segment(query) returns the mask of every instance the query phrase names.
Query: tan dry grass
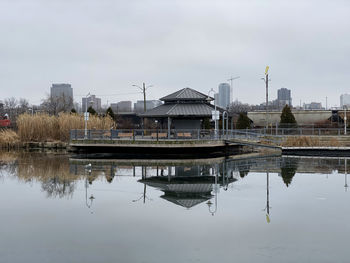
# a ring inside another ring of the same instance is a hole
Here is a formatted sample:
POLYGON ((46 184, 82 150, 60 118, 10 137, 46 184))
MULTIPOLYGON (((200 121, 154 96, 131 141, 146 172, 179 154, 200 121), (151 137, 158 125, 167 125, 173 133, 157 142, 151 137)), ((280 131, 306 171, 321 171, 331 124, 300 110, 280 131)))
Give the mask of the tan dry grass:
POLYGON ((320 140, 318 138, 306 136, 298 136, 296 137, 288 137, 287 140, 282 143, 282 146, 289 147, 310 147, 321 146, 320 140))
MULTIPOLYGON (((47 114, 37 114, 33 115, 25 114, 19 116, 17 120, 18 132, 19 137, 21 141, 35 141, 39 142, 52 141, 65 141, 65 142, 69 140, 69 131, 73 129, 84 129, 84 119, 82 115, 74 114, 63 113, 58 116, 51 116, 47 114)), ((88 122, 88 129, 109 129, 114 126, 114 122, 109 116, 103 117, 91 116, 88 122)))
POLYGON ((306 136, 298 136, 294 137, 288 137, 287 140, 282 143, 282 146, 289 147, 315 147, 320 146, 337 147, 341 146, 341 144, 337 138, 333 137, 328 140, 320 140, 320 139, 316 137, 306 136))
POLYGON ((20 142, 19 137, 15 131, 7 129, 2 129, 4 130, 0 130, 0 148, 10 148, 14 147, 20 142))

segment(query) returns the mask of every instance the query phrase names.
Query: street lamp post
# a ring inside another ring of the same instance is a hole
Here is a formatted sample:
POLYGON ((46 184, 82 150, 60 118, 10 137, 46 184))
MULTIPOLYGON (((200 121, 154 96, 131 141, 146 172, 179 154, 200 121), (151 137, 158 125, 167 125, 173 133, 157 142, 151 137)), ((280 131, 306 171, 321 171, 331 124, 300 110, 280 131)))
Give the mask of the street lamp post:
POLYGON ((212 88, 210 91, 209 89, 208 96, 209 97, 210 92, 213 92, 214 96, 214 109, 215 113, 214 116, 215 130, 214 128, 215 138, 217 134, 217 110, 216 106, 215 93, 214 89, 212 88))
POLYGON ((348 106, 344 105, 344 135, 347 135, 347 107, 348 106))
POLYGON ((84 135, 84 139, 87 139, 87 124, 88 116, 87 107, 88 101, 87 103, 88 97, 90 94, 90 92, 86 95, 85 100, 86 98, 85 103, 85 107, 86 105, 85 110, 84 118, 85 122, 85 127, 84 131, 85 129, 84 135))
POLYGON ((268 74, 269 66, 266 66, 265 73, 265 78, 262 78, 262 80, 264 80, 266 88, 266 129, 268 129, 268 124, 269 126, 268 119, 268 86, 269 78, 268 74))

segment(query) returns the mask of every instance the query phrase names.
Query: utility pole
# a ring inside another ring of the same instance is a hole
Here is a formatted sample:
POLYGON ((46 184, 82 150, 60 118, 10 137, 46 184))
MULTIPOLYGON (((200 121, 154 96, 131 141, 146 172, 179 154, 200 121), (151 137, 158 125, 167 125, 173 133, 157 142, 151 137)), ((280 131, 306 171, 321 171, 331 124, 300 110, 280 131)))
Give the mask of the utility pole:
POLYGON ((269 66, 266 66, 265 73, 265 78, 262 78, 262 80, 264 80, 266 88, 266 129, 268 129, 268 85, 269 79, 268 74, 269 66))
POLYGON ((143 88, 144 102, 144 111, 145 113, 147 109, 146 108, 146 91, 145 84, 143 81, 143 88))
POLYGON ((152 85, 150 85, 146 87, 145 83, 143 81, 143 83, 142 87, 141 87, 137 85, 131 85, 138 88, 142 91, 144 99, 144 111, 145 113, 147 109, 146 106, 146 90, 150 87, 152 87, 152 85))
POLYGON ((328 99, 326 95, 326 111, 328 108, 328 99))

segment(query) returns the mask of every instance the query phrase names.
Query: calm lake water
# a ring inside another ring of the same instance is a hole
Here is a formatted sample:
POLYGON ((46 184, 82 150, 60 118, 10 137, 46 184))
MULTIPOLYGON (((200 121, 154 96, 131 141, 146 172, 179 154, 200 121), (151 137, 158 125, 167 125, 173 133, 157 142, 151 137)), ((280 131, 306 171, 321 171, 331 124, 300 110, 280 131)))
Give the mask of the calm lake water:
POLYGON ((350 193, 347 189, 347 165, 350 161, 343 158, 307 158, 285 157, 209 159, 205 160, 139 160, 81 159, 62 154, 22 153, 0 153, 0 181, 1 219, 0 234, 0 262, 163 262, 350 262, 348 243, 350 236, 350 193))

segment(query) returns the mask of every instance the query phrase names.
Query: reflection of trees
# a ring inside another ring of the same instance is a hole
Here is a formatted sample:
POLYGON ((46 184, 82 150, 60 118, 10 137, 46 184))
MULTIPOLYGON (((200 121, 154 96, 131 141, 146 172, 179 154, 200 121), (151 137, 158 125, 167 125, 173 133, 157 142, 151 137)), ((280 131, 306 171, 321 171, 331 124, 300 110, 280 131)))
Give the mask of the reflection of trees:
POLYGON ((42 189, 46 192, 48 197, 57 197, 61 198, 65 196, 72 196, 75 189, 75 183, 71 181, 65 179, 58 176, 55 177, 51 178, 49 178, 42 182, 42 189))
POLYGON ((288 159, 288 162, 284 161, 287 159, 283 159, 282 161, 281 168, 281 176, 284 182, 287 187, 291 184, 293 178, 297 170, 298 166, 298 160, 293 158, 294 159, 288 159))
POLYGON ((240 177, 243 178, 248 175, 248 174, 250 170, 251 165, 248 163, 244 163, 246 164, 241 165, 238 167, 239 171, 240 177))
POLYGON ((65 196, 72 196, 75 188, 75 180, 79 179, 79 176, 72 175, 69 171, 69 161, 67 156, 63 155, 57 155, 42 153, 16 153, 7 157, 0 153, 1 161, 1 170, 5 170, 9 175, 15 176, 20 180, 26 182, 30 182, 34 181, 41 182, 42 188, 47 194, 48 197, 57 197, 61 198, 65 196))
POLYGON ((15 175, 17 171, 17 156, 15 153, 7 152, 0 152, 0 176, 2 176, 4 172, 5 172, 10 175, 15 175))
POLYGON ((240 177, 243 178, 248 175, 249 171, 249 169, 245 169, 247 170, 239 170, 240 177))

